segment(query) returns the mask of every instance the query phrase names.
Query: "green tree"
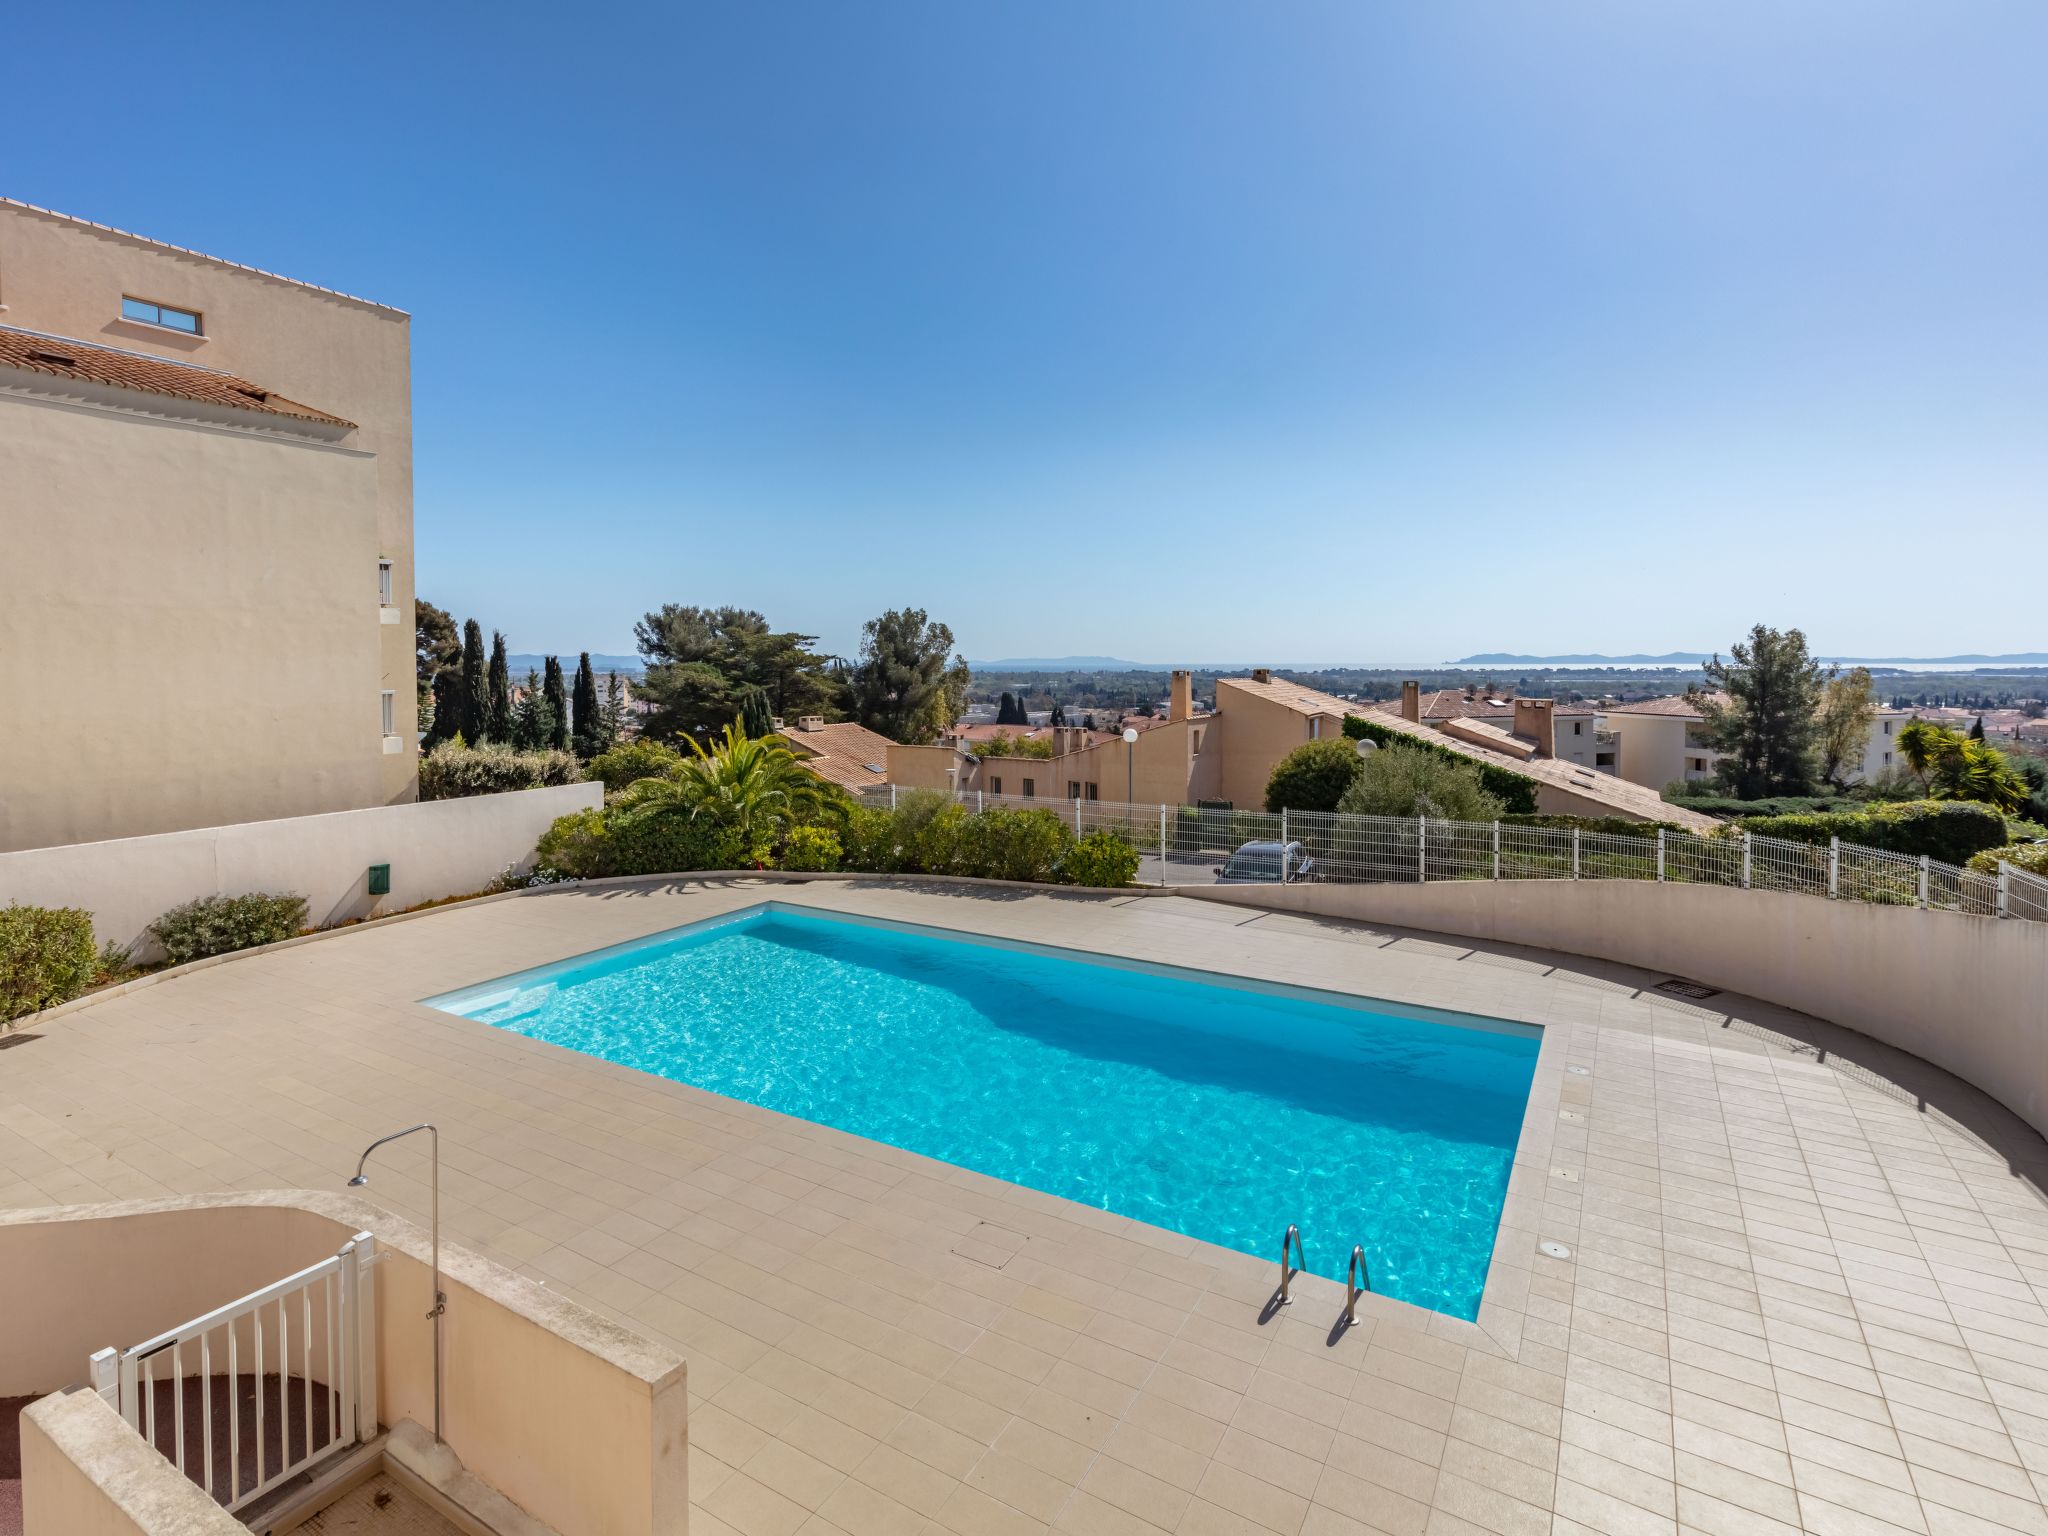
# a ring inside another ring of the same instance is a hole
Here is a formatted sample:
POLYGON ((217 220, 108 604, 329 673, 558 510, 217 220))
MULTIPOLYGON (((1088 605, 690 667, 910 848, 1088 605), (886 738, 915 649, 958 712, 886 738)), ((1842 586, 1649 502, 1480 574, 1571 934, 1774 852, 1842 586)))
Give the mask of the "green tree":
POLYGON ((421 686, 430 689, 442 672, 460 667, 463 655, 462 639, 451 616, 431 602, 416 598, 416 678, 421 686))
POLYGON ((1724 663, 1718 655, 1703 668, 1708 680, 1727 695, 1727 702, 1702 701, 1703 733, 1721 753, 1718 771, 1722 785, 1739 798, 1808 794, 1815 788, 1822 672, 1809 653, 1805 635, 1796 628, 1781 632, 1759 623, 1747 639, 1731 647, 1731 661, 1724 663))
POLYGON ((647 614, 635 627, 636 643, 649 664, 640 689, 652 708, 644 729, 658 736, 688 735, 718 729, 738 716, 740 689, 749 683, 761 687, 769 697, 771 713, 789 719, 815 714, 833 719, 843 712, 845 685, 831 658, 812 650, 816 637, 772 630, 759 612, 732 607, 709 609, 670 604, 647 614))
POLYGON ((689 757, 673 774, 637 780, 622 793, 617 806, 628 816, 679 817, 727 838, 741 862, 762 863, 785 828, 816 815, 831 801, 831 791, 776 738, 749 738, 734 725, 727 725, 719 742, 710 750, 688 739, 689 757))
POLYGON ((597 744, 600 752, 607 750, 624 738, 626 728, 627 704, 624 684, 619 673, 613 670, 607 676, 605 701, 600 711, 597 744))
POLYGON ((1030 725, 1028 713, 1021 702, 1008 691, 1001 693, 996 723, 1000 725, 1030 725))
POLYGON ((771 735, 774 730, 774 720, 768 695, 758 684, 749 683, 741 686, 738 692, 737 720, 743 734, 756 739, 771 735))
POLYGON ((1924 790, 1935 798, 1980 801, 2010 815, 2028 805, 2033 788, 2027 776, 2013 767, 2003 753, 1962 733, 1917 718, 1899 729, 1896 749, 1924 790))
POLYGON ((540 675, 530 667, 520 698, 512 708, 512 721, 509 739, 515 750, 526 752, 538 751, 544 748, 551 733, 551 724, 540 675))
POLYGON ((427 751, 461 733, 466 700, 462 670, 459 666, 439 673, 432 682, 430 718, 422 732, 422 750, 427 751))
POLYGON ((1485 822, 1496 821, 1505 813, 1503 803, 1484 788, 1477 765, 1450 760, 1418 745, 1397 742, 1382 747, 1361 760, 1361 770, 1355 781, 1343 792, 1335 808, 1345 814, 1405 817, 1424 816, 1451 820, 1485 822))
POLYGON ((481 744, 487 729, 490 709, 490 691, 482 632, 477 620, 471 619, 465 622, 462 667, 461 707, 454 734, 460 734, 470 746, 481 744))
POLYGON ((1275 813, 1285 810, 1332 812, 1363 769, 1354 743, 1345 738, 1325 738, 1307 742, 1291 751, 1275 768, 1268 782, 1265 809, 1275 813))
POLYGON ((1063 727, 1067 723, 1063 707, 1056 703, 1053 707, 1050 715, 1049 724, 1055 727, 1063 727))
POLYGON ((564 676, 558 657, 548 655, 544 660, 542 695, 549 712, 549 727, 545 744, 553 750, 570 751, 569 709, 564 676))
POLYGON ((1983 727, 1983 719, 1980 714, 1973 720, 1968 733, 1969 739, 1981 743, 1986 739, 1983 727))
POLYGON ((930 620, 923 609, 888 610, 864 625, 860 655, 849 678, 853 714, 860 723, 895 742, 928 743, 956 721, 964 709, 971 678, 965 659, 955 653, 953 635, 947 625, 930 620))
POLYGON ((483 739, 504 744, 512 739, 513 727, 508 658, 505 638, 502 633, 494 631, 488 668, 487 713, 483 728, 483 739))
POLYGON ((1857 667, 1846 673, 1832 668, 1822 691, 1819 707, 1818 743, 1821 779, 1839 788, 1846 787, 1849 776, 1860 768, 1868 736, 1877 711, 1871 676, 1867 668, 1857 667))
POLYGON ((587 762, 605 749, 600 743, 601 722, 599 700, 589 652, 582 652, 576 670, 571 698, 571 720, 574 749, 579 758, 587 762))

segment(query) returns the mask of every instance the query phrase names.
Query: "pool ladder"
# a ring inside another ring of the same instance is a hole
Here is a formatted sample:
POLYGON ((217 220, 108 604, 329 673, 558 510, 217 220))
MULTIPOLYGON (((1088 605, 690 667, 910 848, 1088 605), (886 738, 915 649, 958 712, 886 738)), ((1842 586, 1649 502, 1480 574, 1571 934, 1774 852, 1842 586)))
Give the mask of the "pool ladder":
MULTIPOLYGON (((1371 1290, 1369 1266, 1361 1245, 1354 1245, 1348 1264, 1346 1281, 1347 1299, 1342 1325, 1348 1327, 1357 1324, 1356 1305, 1360 1296, 1371 1290)), ((1292 1277, 1305 1269, 1305 1257, 1297 1225, 1290 1224, 1283 1235, 1278 1302, 1281 1306, 1291 1305, 1290 1285, 1292 1277), (1290 1249, 1296 1263, 1290 1268, 1290 1249)))

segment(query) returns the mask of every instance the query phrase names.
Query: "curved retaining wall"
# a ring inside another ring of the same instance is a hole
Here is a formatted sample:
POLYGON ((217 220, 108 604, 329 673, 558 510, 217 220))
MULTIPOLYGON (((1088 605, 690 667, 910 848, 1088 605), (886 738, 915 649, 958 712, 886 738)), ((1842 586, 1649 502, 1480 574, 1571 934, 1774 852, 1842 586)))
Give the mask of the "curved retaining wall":
POLYGON ((1966 916, 1729 887, 1614 881, 1457 881, 1419 885, 1307 885, 1177 889, 1172 893, 1243 905, 1384 923, 1596 957, 1742 992, 1859 1031, 1941 1067, 1994 1097, 2048 1136, 2048 924, 1966 916))

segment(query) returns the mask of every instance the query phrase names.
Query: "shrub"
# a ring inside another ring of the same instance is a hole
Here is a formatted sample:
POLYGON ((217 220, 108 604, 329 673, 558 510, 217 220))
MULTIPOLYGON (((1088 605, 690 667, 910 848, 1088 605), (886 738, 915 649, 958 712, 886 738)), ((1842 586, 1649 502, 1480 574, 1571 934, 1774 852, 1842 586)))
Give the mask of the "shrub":
POLYGON ((899 833, 899 815, 889 810, 856 805, 846 811, 840 833, 842 848, 841 868, 878 873, 894 873, 903 870, 905 853, 899 833))
POLYGON ((1067 852, 1059 873, 1065 882, 1086 887, 1115 888, 1132 885, 1141 860, 1137 849, 1115 832, 1107 829, 1098 829, 1078 839, 1067 852))
POLYGON ((1290 810, 1321 812, 1335 811, 1342 796, 1358 780, 1364 765, 1348 739, 1324 739, 1306 742, 1289 753, 1274 769, 1267 786, 1265 806, 1269 814, 1290 810))
MULTIPOLYGON (((1501 800, 1484 789, 1476 761, 1448 760, 1428 751, 1421 743, 1395 742, 1361 760, 1359 774, 1337 803, 1336 809, 1345 814, 1406 817, 1423 815, 1461 821, 1491 822, 1505 813, 1501 800)), ((1342 744, 1345 751, 1356 753, 1348 741, 1342 744)))
POLYGON ((1076 839, 1066 820, 1050 810, 997 807, 962 817, 954 833, 954 873, 983 878, 1027 882, 1054 882, 1060 878, 1061 865, 1076 839))
POLYGON ((1000 730, 987 739, 970 744, 969 749, 976 758, 1003 757, 1038 759, 1050 759, 1055 755, 1051 738, 1014 737, 1006 731, 1000 730))
POLYGON ((1663 800, 1704 814, 1728 818, 1868 811, 1878 802, 1868 798, 1829 795, 1817 796, 1782 796, 1753 800, 1742 800, 1716 792, 1701 794, 1679 793, 1677 784, 1667 785, 1662 793, 1663 800))
POLYGON ((57 1005, 80 995, 96 976, 98 961, 90 913, 77 908, 49 908, 12 904, 0 909, 0 1021, 10 1021, 57 1005))
POLYGON ((1863 811, 1744 818, 1739 824, 1748 833, 1824 845, 1834 836, 1845 842, 1911 856, 1924 856, 1962 866, 1981 851, 2006 845, 2009 833, 2005 819, 1989 805, 1968 801, 1947 800, 1873 804, 1863 811))
POLYGON ((518 752, 499 743, 470 748, 450 741, 422 757, 419 766, 420 799, 439 800, 502 793, 576 782, 583 776, 573 754, 563 751, 518 752))
MULTIPOLYGON (((1499 818, 1504 824, 1570 830, 1603 835, 1654 838, 1660 829, 1676 833, 1693 833, 1691 829, 1674 822, 1644 821, 1621 816, 1592 817, 1563 814, 1508 814, 1499 818)), ((1716 829, 1703 835, 1712 836, 1731 835, 1732 829, 1716 829)))
POLYGON ((272 943, 295 936, 307 927, 307 899, 297 894, 250 893, 245 895, 205 897, 174 907, 158 918, 149 931, 173 965, 272 943))
POLYGON ((2048 842, 2035 842, 1982 851, 1972 856, 1967 867, 1985 874, 1997 875, 2001 861, 2015 870, 2048 879, 2048 842))
POLYGON ((1532 814, 1537 811, 1537 782, 1532 778, 1496 764, 1480 762, 1415 732, 1398 730, 1354 716, 1347 716, 1343 724, 1344 736, 1350 740, 1371 739, 1383 747, 1402 742, 1417 744, 1440 756, 1477 767, 1482 787, 1501 802, 1507 813, 1532 814))
POLYGON ((603 809, 589 808, 557 818, 542 835, 536 848, 536 863, 574 878, 593 878, 612 873, 610 864, 609 831, 603 809))
POLYGON ((648 738, 636 738, 621 743, 589 760, 584 769, 587 776, 602 783, 607 794, 616 793, 635 781, 646 778, 671 776, 683 761, 681 753, 673 747, 648 738))
POLYGON ((780 868, 793 871, 835 871, 840 867, 842 848, 839 837, 830 829, 822 826, 796 826, 785 838, 780 860, 780 868))
POLYGON ((734 833, 717 827, 705 818, 692 818, 687 812, 665 806, 611 808, 606 814, 606 873, 616 875, 645 875, 753 868, 767 863, 767 848, 748 848, 734 833))

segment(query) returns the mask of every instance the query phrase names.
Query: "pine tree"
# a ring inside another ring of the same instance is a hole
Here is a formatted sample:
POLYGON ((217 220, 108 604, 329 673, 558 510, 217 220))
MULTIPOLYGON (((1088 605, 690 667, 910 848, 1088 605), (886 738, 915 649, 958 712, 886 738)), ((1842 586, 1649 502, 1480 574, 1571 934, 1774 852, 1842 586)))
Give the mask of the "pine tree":
POLYGON ((512 711, 511 743, 518 751, 535 751, 544 747, 547 724, 545 717, 546 706, 540 676, 530 667, 521 696, 512 711))
POLYGON ((580 654, 573 687, 570 716, 576 755, 586 761, 604 749, 598 744, 601 731, 600 708, 594 674, 588 651, 580 654))
POLYGON ((456 730, 471 746, 483 741, 489 718, 489 691, 484 644, 480 625, 473 618, 465 622, 463 654, 461 668, 461 698, 456 730))
POLYGON ((1002 725, 1029 725, 1028 714, 1021 702, 1007 691, 1001 694, 996 724, 1002 725))
POLYGON ((1968 739, 1979 742, 1985 741, 1982 716, 1980 714, 1973 722, 1968 734, 1968 739))
POLYGON ((569 708, 563 673, 557 656, 549 656, 544 659, 543 699, 551 713, 550 726, 544 745, 555 750, 567 751, 570 747, 569 708))
POLYGON ((432 683, 433 719, 424 746, 427 750, 461 733, 465 699, 461 670, 453 667, 438 672, 432 683))
POLYGON ((1066 722, 1063 706, 1055 703, 1050 714, 1049 724, 1056 727, 1064 726, 1066 722))
POLYGON ((502 633, 494 631, 488 671, 487 717, 483 733, 485 739, 503 744, 512 738, 513 726, 506 641, 502 633))
POLYGON ((741 730, 747 737, 757 739, 772 734, 774 729, 772 709, 767 691, 759 686, 750 684, 740 690, 738 720, 741 730))
POLYGON ((624 685, 618 672, 608 673, 605 701, 599 715, 595 743, 600 754, 619 742, 624 737, 626 720, 626 705, 624 685))

